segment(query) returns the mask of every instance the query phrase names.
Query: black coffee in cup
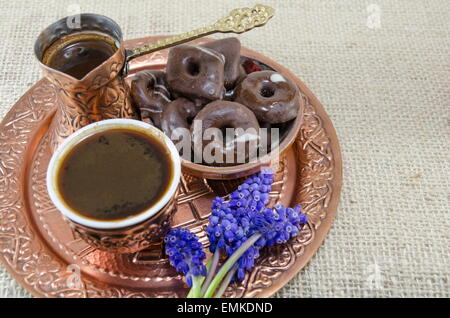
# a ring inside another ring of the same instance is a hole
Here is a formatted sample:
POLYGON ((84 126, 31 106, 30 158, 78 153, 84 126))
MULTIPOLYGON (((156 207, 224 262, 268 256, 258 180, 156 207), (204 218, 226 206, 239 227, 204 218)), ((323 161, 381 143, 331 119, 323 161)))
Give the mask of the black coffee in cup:
POLYGON ((57 174, 57 186, 62 198, 74 213, 96 220, 119 220, 134 216, 146 210, 151 207, 162 198, 168 189, 172 174, 172 161, 169 153, 160 140, 136 131, 124 129, 114 129, 87 137, 74 147, 63 159, 57 174))

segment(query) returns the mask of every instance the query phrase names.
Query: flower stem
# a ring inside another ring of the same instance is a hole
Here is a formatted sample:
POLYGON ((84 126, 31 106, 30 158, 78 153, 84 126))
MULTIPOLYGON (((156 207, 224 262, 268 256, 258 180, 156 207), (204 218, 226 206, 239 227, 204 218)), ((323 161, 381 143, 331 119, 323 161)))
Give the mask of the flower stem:
POLYGON ((194 298, 193 295, 195 292, 194 286, 192 286, 189 292, 186 297, 187 298, 194 298))
POLYGON ((233 267, 228 273, 225 277, 221 284, 219 289, 215 295, 214 298, 221 298, 223 294, 226 290, 232 279, 238 268, 235 264, 233 267))
POLYGON ((203 276, 196 276, 192 278, 192 287, 190 291, 187 296, 187 298, 200 298, 201 296, 201 284, 204 278, 203 276))
POLYGON ((213 296, 216 289, 224 277, 232 267, 247 250, 249 248, 261 237, 261 234, 257 233, 252 236, 239 247, 227 260, 216 275, 212 281, 204 295, 204 298, 210 298, 213 296))
POLYGON ((208 269, 208 273, 206 278, 203 284, 201 291, 201 295, 204 295, 208 287, 211 282, 216 271, 220 255, 220 249, 218 248, 217 247, 213 255, 213 256, 210 261, 210 266, 208 269))
MULTIPOLYGON (((192 294, 196 292, 196 289, 192 286, 187 296, 187 298, 191 298, 192 294)), ((212 258, 211 258, 206 265, 206 268, 208 272, 211 267, 212 263, 212 258)), ((205 280, 205 277, 201 276, 201 280, 200 278, 199 283, 200 287, 202 285, 204 280, 205 280)), ((203 294, 203 293, 202 291, 199 296, 200 298, 203 294)))

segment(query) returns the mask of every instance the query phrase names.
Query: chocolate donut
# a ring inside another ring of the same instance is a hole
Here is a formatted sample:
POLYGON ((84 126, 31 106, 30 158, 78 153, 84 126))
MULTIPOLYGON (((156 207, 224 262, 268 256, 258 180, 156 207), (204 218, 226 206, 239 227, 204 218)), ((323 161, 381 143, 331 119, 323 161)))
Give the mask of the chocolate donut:
POLYGON ((279 73, 272 71, 260 71, 249 74, 243 81, 239 83, 235 89, 235 101, 244 105, 251 109, 259 120, 273 124, 286 122, 293 119, 297 116, 300 103, 300 94, 296 85, 290 80, 279 73))
POLYGON ((137 73, 134 76, 131 83, 131 91, 130 93, 137 109, 139 109, 141 115, 141 119, 151 123, 161 129, 161 119, 164 108, 170 101, 170 94, 167 88, 166 77, 165 73, 163 71, 155 70, 145 70, 137 73))
POLYGON ((170 50, 168 57, 166 68, 167 80, 170 89, 179 95, 186 97, 193 98, 204 99, 210 101, 221 99, 224 93, 224 68, 225 60, 224 56, 216 51, 207 48, 188 45, 178 45, 170 50))
POLYGON ((246 162, 255 157, 258 151, 260 127, 256 117, 250 109, 238 103, 220 100, 209 103, 197 114, 191 127, 191 132, 195 161, 217 166, 232 166, 246 162), (213 138, 213 140, 202 140, 205 136, 205 131, 210 128, 217 128, 216 132, 222 135, 222 140, 213 138), (240 134, 236 136, 237 130, 231 141, 227 139, 223 134, 227 128, 241 128, 240 134), (204 155, 206 147, 214 151, 206 153, 211 153, 216 161, 212 161, 205 157, 199 158, 199 154, 204 155), (227 159, 233 159, 228 163, 227 159), (254 144, 250 144, 250 139, 254 144), (242 154, 242 149, 246 150, 242 154))
POLYGON ((220 53, 225 57, 224 74, 224 84, 227 89, 232 88, 241 74, 240 56, 241 44, 239 40, 234 37, 227 38, 206 43, 200 46, 211 49, 216 51, 220 53))
POLYGON ((172 90, 171 95, 173 98, 174 99, 183 98, 187 98, 194 103, 195 106, 197 110, 197 114, 203 107, 203 106, 211 102, 212 101, 204 98, 198 98, 190 96, 186 96, 182 94, 177 93, 172 90))
POLYGON ((174 131, 178 128, 184 128, 189 130, 190 126, 188 121, 196 115, 198 111, 193 102, 185 98, 179 98, 167 105, 164 110, 162 117, 161 123, 161 127, 164 133, 170 138, 171 138, 174 131))

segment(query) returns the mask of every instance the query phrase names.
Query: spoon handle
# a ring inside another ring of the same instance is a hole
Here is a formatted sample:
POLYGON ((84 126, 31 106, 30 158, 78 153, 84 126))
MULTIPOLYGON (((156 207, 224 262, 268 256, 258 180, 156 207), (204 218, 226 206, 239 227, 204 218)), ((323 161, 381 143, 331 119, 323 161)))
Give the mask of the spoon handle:
POLYGON ((202 27, 195 30, 171 37, 159 40, 150 44, 127 51, 127 61, 137 57, 163 49, 191 41, 200 37, 215 33, 243 33, 257 27, 263 26, 270 19, 274 16, 275 10, 268 6, 258 4, 252 8, 241 8, 232 10, 229 15, 206 27, 202 27))

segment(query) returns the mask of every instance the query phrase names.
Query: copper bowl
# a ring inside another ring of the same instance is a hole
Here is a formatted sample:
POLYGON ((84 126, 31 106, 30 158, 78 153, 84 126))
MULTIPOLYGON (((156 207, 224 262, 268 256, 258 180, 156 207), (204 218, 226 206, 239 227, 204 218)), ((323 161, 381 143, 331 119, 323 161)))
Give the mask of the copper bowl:
MULTIPOLYGON (((277 165, 279 159, 286 155, 287 152, 293 144, 300 130, 303 120, 303 115, 305 106, 303 94, 301 90, 301 81, 292 73, 287 69, 269 58, 261 54, 251 50, 243 46, 241 49, 241 57, 256 61, 280 73, 294 82, 300 90, 300 105, 298 114, 295 120, 291 122, 288 130, 284 135, 279 146, 279 150, 276 154, 270 153, 253 162, 227 167, 217 167, 198 164, 188 160, 181 158, 182 168, 183 172, 201 178, 213 180, 232 180, 248 176, 256 172, 260 171, 262 167, 277 165)), ((165 49, 151 54, 153 60, 149 64, 149 58, 145 56, 135 59, 130 65, 130 76, 127 80, 131 82, 132 74, 145 69, 164 69, 166 65, 169 49, 165 49)), ((194 45, 198 45, 215 39, 205 37, 189 42, 194 45)), ((168 36, 155 36, 154 40, 161 40, 168 36)), ((135 45, 142 45, 141 41, 136 41, 135 45)))
POLYGON ((248 163, 227 167, 218 167, 203 165, 181 158, 182 168, 184 172, 196 176, 207 179, 218 180, 230 180, 248 176, 259 171, 264 167, 271 166, 277 166, 279 161, 288 151, 294 142, 298 134, 303 120, 304 102, 300 89, 299 80, 290 72, 285 68, 266 57, 250 50, 243 48, 242 57, 249 58, 255 60, 265 65, 290 79, 296 84, 300 91, 299 108, 298 114, 295 120, 290 123, 287 131, 282 138, 277 152, 270 152, 257 160, 248 163))

